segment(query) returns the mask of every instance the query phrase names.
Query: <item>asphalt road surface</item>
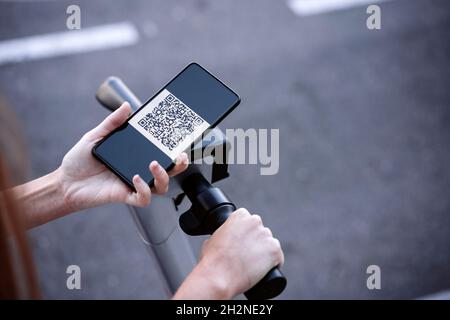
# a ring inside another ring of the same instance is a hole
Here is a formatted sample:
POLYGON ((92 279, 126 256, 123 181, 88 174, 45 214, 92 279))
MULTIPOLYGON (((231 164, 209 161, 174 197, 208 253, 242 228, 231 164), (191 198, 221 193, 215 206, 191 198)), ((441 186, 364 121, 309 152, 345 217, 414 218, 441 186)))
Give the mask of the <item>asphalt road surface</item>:
MULTIPOLYGON (((127 21, 137 28, 140 37, 135 45, 0 65, 0 91, 20 120, 29 149, 31 169, 28 179, 39 177, 56 168, 64 155, 79 138, 108 114, 94 99, 95 89, 109 75, 121 76, 142 99, 149 97, 190 61, 198 61, 235 89, 242 96, 242 104, 221 124, 220 128, 280 128, 280 166, 278 175, 260 176, 258 165, 235 165, 230 167, 231 177, 219 184, 236 203, 260 215, 281 241, 286 257, 284 271, 290 282, 281 299, 323 298, 413 298, 450 288, 450 108, 450 2, 445 0, 402 0, 382 2, 382 30, 367 30, 366 25, 366 7, 362 6, 310 16, 298 16, 282 1, 103 1, 79 1, 83 28, 127 21), (381 268, 381 290, 368 290, 366 268, 373 263, 381 268)), ((152 257, 148 255, 124 206, 117 204, 88 210, 65 217, 29 231, 44 298, 166 298, 152 257), (82 271, 82 290, 66 289, 66 266, 78 264, 82 271)), ((66 9, 70 1, 17 2, 1 1, 0 6, 0 41, 66 30, 66 9)), ((160 198, 157 205, 172 215, 174 209, 160 198)), ((197 248, 201 240, 192 239, 197 248)))

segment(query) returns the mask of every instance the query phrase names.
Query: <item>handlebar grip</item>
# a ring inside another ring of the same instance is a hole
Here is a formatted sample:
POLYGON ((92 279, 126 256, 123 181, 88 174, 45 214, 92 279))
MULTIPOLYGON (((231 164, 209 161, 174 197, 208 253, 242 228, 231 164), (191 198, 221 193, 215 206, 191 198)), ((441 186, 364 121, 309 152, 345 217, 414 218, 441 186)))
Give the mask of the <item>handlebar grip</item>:
MULTIPOLYGON (((271 299, 277 296, 282 293, 285 288, 287 284, 287 279, 279 269, 278 267, 274 267, 255 285, 250 289, 244 293, 244 294, 248 300, 260 300, 271 299)), ((221 206, 213 210, 210 215, 209 219, 213 220, 212 224, 213 226, 212 231, 214 231, 222 225, 228 218, 235 209, 234 205, 230 203, 221 206)))
POLYGON ((121 104, 126 101, 129 103, 134 113, 141 105, 141 102, 123 82, 120 78, 116 77, 108 77, 99 87, 96 92, 96 98, 103 106, 111 111, 113 111, 120 107, 121 104))

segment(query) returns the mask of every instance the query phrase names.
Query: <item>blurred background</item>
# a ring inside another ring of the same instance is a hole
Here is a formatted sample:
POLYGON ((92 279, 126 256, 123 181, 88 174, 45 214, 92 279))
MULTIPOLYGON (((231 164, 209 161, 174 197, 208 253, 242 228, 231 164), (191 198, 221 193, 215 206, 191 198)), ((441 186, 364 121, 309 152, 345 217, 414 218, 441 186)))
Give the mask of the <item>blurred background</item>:
MULTIPOLYGON (((261 176, 257 165, 235 165, 230 167, 231 177, 218 184, 237 204, 259 214, 280 240, 286 255, 284 271, 290 282, 280 298, 290 299, 341 298, 371 299, 390 298, 410 299, 450 288, 450 124, 450 2, 445 0, 396 0, 377 3, 381 8, 381 30, 369 30, 366 26, 368 1, 338 8, 342 0, 327 1, 315 11, 306 10, 313 0, 209 1, 205 0, 173 1, 0 1, 0 94, 15 111, 21 123, 29 150, 31 172, 26 179, 36 178, 57 168, 64 155, 78 139, 108 114, 93 98, 98 85, 109 75, 120 76, 140 98, 144 101, 191 61, 199 62, 237 91, 243 99, 241 105, 221 124, 219 128, 280 128, 280 170, 276 176, 261 176), (57 32, 68 32, 66 8, 73 3, 81 7, 81 29, 123 23, 136 31, 133 37, 113 48, 72 52, 61 55, 11 57, 1 49, 5 41, 57 32), (368 290, 366 269, 371 263, 381 267, 381 290, 368 290)), ((124 205, 109 205, 74 214, 29 231, 44 298, 110 298, 165 299, 163 285, 124 205), (66 289, 66 266, 78 264, 82 271, 82 290, 66 289)), ((174 215, 171 204, 155 198, 155 206, 174 215)), ((203 239, 191 239, 196 250, 203 239)))

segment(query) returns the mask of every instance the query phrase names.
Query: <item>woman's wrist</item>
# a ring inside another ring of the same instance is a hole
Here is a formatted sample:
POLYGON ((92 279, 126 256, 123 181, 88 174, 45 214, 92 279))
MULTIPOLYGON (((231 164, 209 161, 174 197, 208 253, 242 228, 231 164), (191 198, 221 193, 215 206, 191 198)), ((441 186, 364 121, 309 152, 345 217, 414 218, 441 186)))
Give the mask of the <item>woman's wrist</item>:
POLYGON ((65 211, 69 213, 78 211, 84 209, 79 207, 70 191, 70 184, 65 177, 62 167, 58 167, 53 173, 55 178, 55 182, 58 187, 59 193, 62 200, 62 205, 65 211))
POLYGON ((59 196, 62 201, 61 206, 64 211, 68 213, 74 212, 78 211, 78 209, 73 201, 73 197, 71 197, 68 191, 68 187, 66 182, 65 182, 63 171, 61 167, 58 167, 53 173, 55 181, 54 182, 57 187, 59 196))
POLYGON ((23 214, 22 218, 27 228, 31 228, 65 215, 71 211, 65 200, 62 188, 61 189, 60 172, 58 169, 44 176, 13 188, 11 190, 21 207, 23 214))
POLYGON ((224 300, 231 299, 237 294, 232 286, 233 281, 230 279, 225 270, 221 271, 219 267, 221 264, 216 261, 216 258, 203 257, 196 266, 183 283, 175 295, 174 299, 217 300, 224 300))
POLYGON ((221 270, 220 265, 223 265, 215 258, 203 257, 197 266, 199 270, 199 274, 205 279, 209 289, 214 298, 211 299, 229 299, 233 298, 236 294, 232 287, 233 279, 229 278, 227 270, 221 270))

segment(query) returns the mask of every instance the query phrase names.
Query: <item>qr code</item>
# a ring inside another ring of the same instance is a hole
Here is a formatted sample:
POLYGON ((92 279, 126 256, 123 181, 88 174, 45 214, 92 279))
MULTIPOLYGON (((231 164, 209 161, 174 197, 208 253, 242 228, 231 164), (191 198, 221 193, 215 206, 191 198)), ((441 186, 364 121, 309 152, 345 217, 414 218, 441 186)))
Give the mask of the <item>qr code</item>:
POLYGON ((140 126, 171 151, 177 147, 184 139, 195 131, 195 128, 203 124, 204 120, 172 94, 168 94, 164 99, 160 101, 156 107, 151 112, 146 114, 137 122, 140 126))

